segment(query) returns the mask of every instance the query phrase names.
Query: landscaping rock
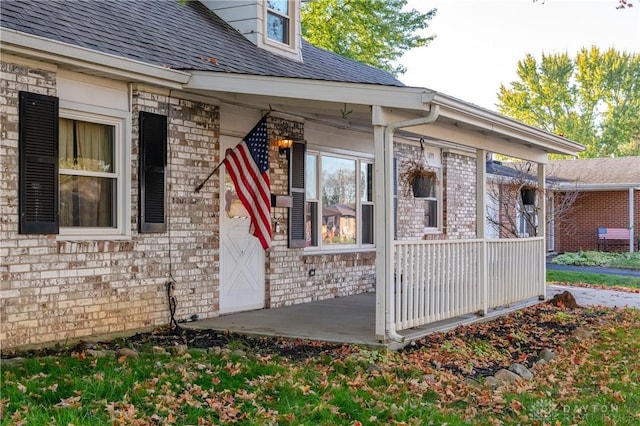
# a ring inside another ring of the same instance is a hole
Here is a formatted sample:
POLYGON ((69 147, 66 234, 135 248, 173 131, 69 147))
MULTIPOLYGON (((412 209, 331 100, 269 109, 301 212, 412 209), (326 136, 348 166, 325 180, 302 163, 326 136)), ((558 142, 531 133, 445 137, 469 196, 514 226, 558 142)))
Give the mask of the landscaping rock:
POLYGON ((497 379, 493 376, 489 376, 485 378, 484 383, 485 387, 492 388, 490 389, 495 389, 499 387, 502 383, 502 382, 497 379))
POLYGON ((556 358, 556 356, 554 352, 550 349, 544 349, 540 351, 539 356, 540 360, 542 360, 546 362, 557 359, 556 358))
POLYGON ((568 291, 564 291, 563 293, 557 294, 547 303, 559 307, 564 307, 573 309, 579 307, 576 301, 574 296, 568 291))
POLYGON ((532 372, 522 364, 514 363, 509 366, 509 371, 515 373, 519 376, 526 380, 533 380, 534 376, 532 372))
POLYGON ((128 348, 120 348, 116 353, 117 357, 121 357, 123 356, 127 357, 136 358, 140 355, 139 354, 138 352, 132 349, 128 348))
POLYGON ((187 352, 188 346, 184 344, 178 344, 180 345, 173 346, 169 348, 169 352, 173 355, 176 356, 181 356, 186 354, 187 352))
POLYGON ((520 380, 522 380, 520 376, 508 370, 504 369, 501 369, 495 373, 495 379, 496 379, 502 384, 511 384, 515 383, 520 380))

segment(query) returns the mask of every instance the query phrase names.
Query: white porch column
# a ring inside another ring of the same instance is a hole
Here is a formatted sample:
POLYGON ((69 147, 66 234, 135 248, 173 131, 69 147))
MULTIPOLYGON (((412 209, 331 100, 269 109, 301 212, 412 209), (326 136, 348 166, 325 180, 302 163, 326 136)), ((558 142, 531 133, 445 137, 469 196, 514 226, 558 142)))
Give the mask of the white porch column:
POLYGON ((629 252, 633 253, 635 248, 634 245, 634 233, 635 229, 634 222, 634 188, 629 188, 629 221, 630 237, 629 246, 630 244, 629 252))
POLYGON ((476 150, 476 238, 483 240, 479 256, 478 284, 482 294, 482 309, 481 314, 486 315, 488 311, 487 267, 487 254, 486 231, 487 222, 486 187, 486 151, 482 149, 476 150))
MULTIPOLYGON (((537 236, 541 236, 546 238, 546 168, 544 163, 537 163, 538 187, 542 193, 537 197, 538 201, 537 212, 538 216, 537 232, 537 236)), ((539 299, 543 301, 546 297, 546 248, 548 245, 545 238, 543 250, 541 254, 542 280, 541 278, 539 299)))
POLYGON ((374 128, 374 137, 375 147, 374 152, 375 166, 376 203, 374 207, 376 230, 376 296, 377 300, 376 321, 376 337, 380 337, 378 327, 380 314, 384 315, 384 330, 383 339, 403 341, 403 337, 396 332, 393 300, 395 299, 394 252, 393 179, 393 161, 394 133, 397 129, 430 124, 437 120, 440 110, 438 105, 430 105, 429 112, 425 117, 387 123, 382 107, 374 105, 372 109, 372 124, 374 128), (382 300, 383 294, 386 299, 382 300), (381 135, 379 130, 383 130, 381 135))
POLYGON ((476 150, 476 238, 486 238, 487 215, 486 196, 486 151, 482 149, 476 150))
POLYGON ((380 107, 374 106, 373 116, 374 132, 374 183, 375 193, 374 216, 374 236, 376 248, 376 257, 375 261, 376 269, 376 278, 375 293, 376 297, 375 334, 377 340, 384 341, 386 337, 385 317, 386 313, 386 281, 387 277, 386 268, 387 250, 391 249, 390 244, 387 240, 386 230, 385 226, 386 222, 386 209, 387 199, 393 188, 388 188, 385 184, 385 145, 384 137, 385 127, 377 124, 376 119, 377 113, 379 120, 380 107))

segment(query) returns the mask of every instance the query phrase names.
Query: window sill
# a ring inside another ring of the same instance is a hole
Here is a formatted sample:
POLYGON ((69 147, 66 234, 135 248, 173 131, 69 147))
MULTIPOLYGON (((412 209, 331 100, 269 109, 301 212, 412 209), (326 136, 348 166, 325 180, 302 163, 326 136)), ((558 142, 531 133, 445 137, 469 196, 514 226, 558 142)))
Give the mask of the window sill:
POLYGON ((124 241, 133 239, 130 235, 105 234, 99 235, 101 234, 90 235, 92 234, 75 235, 68 234, 64 235, 57 235, 56 240, 57 241, 113 241, 117 240, 124 241))
POLYGON ((438 235, 443 234, 443 231, 439 229, 425 229, 424 232, 425 235, 438 235))
POLYGON ((356 248, 324 249, 314 249, 304 250, 303 256, 315 256, 319 255, 342 254, 360 253, 373 252, 377 251, 375 247, 360 247, 356 248))

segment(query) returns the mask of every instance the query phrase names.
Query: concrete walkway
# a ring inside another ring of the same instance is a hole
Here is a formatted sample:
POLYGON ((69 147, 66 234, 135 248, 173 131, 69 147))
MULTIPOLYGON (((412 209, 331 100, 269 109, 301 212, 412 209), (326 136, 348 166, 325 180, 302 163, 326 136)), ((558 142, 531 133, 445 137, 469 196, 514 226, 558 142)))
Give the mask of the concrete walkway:
POLYGON ((547 299, 551 298, 556 294, 566 291, 570 291, 575 298, 578 305, 598 305, 610 307, 628 307, 640 309, 640 293, 634 293, 619 291, 591 288, 554 285, 547 285, 547 299))

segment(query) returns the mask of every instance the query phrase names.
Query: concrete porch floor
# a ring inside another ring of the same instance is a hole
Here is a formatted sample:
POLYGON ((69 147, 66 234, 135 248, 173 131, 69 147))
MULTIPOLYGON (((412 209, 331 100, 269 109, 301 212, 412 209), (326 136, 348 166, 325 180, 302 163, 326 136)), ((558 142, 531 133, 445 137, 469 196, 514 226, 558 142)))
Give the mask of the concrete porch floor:
POLYGON ((432 333, 446 331, 461 325, 490 319, 540 302, 537 298, 528 300, 497 309, 491 309, 486 316, 470 314, 399 332, 405 339, 404 343, 392 342, 382 343, 375 338, 375 293, 367 293, 358 295, 329 299, 280 308, 266 309, 230 314, 214 318, 183 324, 184 328, 201 329, 210 329, 244 334, 307 339, 330 342, 358 344, 368 346, 399 348, 416 339, 432 333))

